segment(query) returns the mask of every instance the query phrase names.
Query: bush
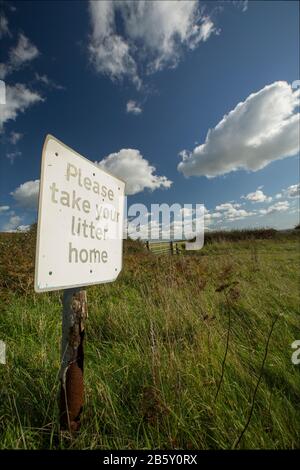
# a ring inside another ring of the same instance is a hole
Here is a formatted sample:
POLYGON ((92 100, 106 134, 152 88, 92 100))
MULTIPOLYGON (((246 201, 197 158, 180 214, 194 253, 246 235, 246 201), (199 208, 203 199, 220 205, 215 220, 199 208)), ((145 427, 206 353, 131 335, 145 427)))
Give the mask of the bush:
POLYGON ((36 241, 37 224, 33 224, 28 232, 5 233, 0 233, 0 291, 7 289, 26 294, 33 290, 34 280, 35 248, 36 241))

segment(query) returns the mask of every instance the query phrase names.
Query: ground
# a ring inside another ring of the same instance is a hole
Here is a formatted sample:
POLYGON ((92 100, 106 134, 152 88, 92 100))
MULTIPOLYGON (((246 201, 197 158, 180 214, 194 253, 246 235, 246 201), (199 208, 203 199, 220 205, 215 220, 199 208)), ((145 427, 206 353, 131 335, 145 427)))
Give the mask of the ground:
POLYGON ((83 411, 81 431, 74 438, 58 433, 58 404, 61 325, 61 292, 38 294, 33 293, 33 275, 35 235, 33 231, 28 234, 2 234, 0 241, 0 339, 6 342, 8 363, 0 366, 0 448, 5 449, 75 448, 80 449, 156 449, 300 448, 300 365, 293 364, 291 343, 300 338, 299 323, 299 231, 265 239, 210 240, 199 253, 160 256, 147 252, 139 242, 126 243, 124 269, 116 282, 87 288, 89 316, 86 326, 85 349, 85 406, 83 411))

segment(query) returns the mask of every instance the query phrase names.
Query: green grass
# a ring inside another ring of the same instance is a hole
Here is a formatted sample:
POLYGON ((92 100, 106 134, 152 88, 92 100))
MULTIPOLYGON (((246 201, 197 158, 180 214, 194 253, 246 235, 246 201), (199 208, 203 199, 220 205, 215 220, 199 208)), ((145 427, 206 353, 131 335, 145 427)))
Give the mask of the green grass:
MULTIPOLYGON (((249 425, 238 448, 300 448, 300 367, 291 363, 291 343, 299 337, 299 238, 293 237, 279 240, 247 240, 209 243, 198 253, 177 256, 157 255, 144 252, 141 246, 129 244, 126 250, 123 271, 115 283, 88 288, 89 317, 86 326, 85 359, 85 402, 81 431, 73 439, 60 435, 58 425, 59 357, 61 328, 61 293, 34 294, 31 286, 32 256, 27 250, 27 263, 20 264, 20 280, 17 269, 7 268, 7 255, 2 251, 2 267, 0 271, 0 338, 7 343, 7 365, 0 365, 0 448, 5 449, 73 448, 78 449, 201 449, 232 448, 244 427, 249 415, 254 390, 260 375, 266 344, 273 320, 280 314, 271 336, 268 352, 249 425), (229 315, 231 324, 223 378, 217 400, 215 396, 220 380, 226 347, 229 315)), ((23 251, 27 243, 19 239, 23 251)))

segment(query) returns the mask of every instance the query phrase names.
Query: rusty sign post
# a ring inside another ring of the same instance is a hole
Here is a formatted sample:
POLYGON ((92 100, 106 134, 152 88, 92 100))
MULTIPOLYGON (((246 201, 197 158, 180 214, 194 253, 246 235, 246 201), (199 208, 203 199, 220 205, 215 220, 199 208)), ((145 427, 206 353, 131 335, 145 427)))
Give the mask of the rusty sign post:
POLYGON ((84 333, 85 321, 87 317, 87 299, 86 290, 78 288, 74 289, 64 290, 63 297, 62 328, 61 357, 61 361, 60 380, 61 384, 60 397, 60 426, 62 430, 78 431, 80 426, 80 417, 84 402, 84 382, 83 378, 84 366, 84 333))
POLYGON ((61 383, 60 402, 60 419, 61 429, 73 432, 80 428, 80 417, 84 402, 84 386, 83 375, 84 353, 83 346, 85 321, 87 317, 87 298, 85 286, 115 281, 122 268, 124 204, 125 183, 77 153, 49 134, 45 141, 42 154, 35 270, 35 291, 39 293, 63 289, 62 335, 60 379, 61 383))

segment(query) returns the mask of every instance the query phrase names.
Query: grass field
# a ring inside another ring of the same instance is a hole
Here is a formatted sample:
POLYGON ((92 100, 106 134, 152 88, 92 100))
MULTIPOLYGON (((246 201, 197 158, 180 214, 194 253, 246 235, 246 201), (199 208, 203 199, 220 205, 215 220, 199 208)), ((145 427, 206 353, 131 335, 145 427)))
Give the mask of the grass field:
POLYGON ((157 449, 300 448, 300 366, 292 363, 292 342, 299 338, 299 234, 263 240, 211 241, 198 253, 175 256, 150 254, 137 242, 126 243, 123 272, 115 283, 88 288, 89 317, 86 326, 85 359, 85 403, 81 431, 73 439, 58 432, 58 403, 61 324, 61 293, 34 294, 32 286, 34 259, 34 234, 2 234, 0 241, 0 338, 7 344, 7 364, 0 366, 0 448, 5 449, 73 448, 78 449, 157 449))

